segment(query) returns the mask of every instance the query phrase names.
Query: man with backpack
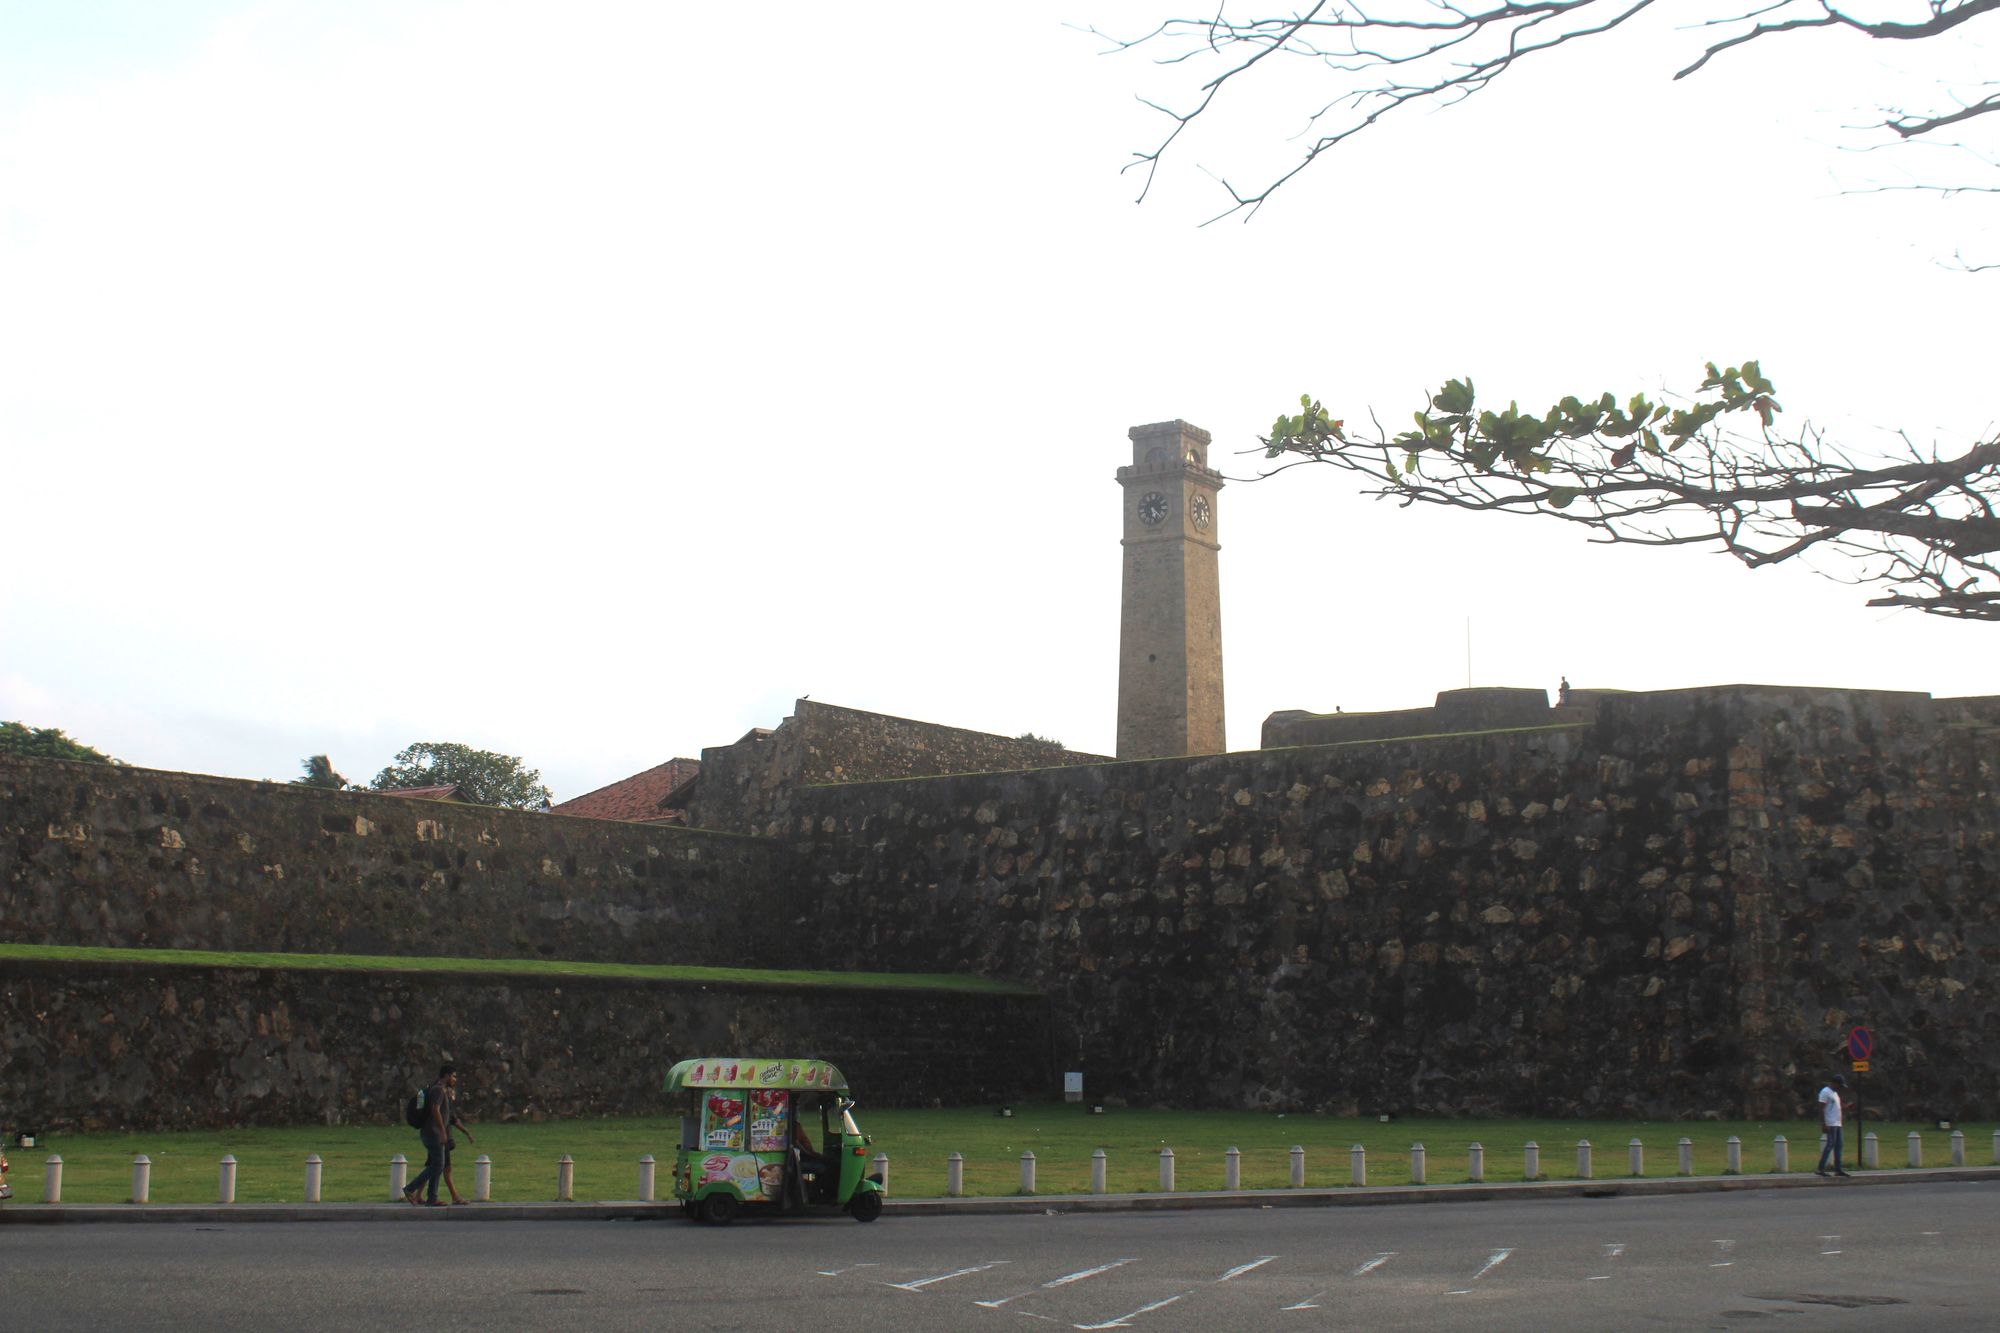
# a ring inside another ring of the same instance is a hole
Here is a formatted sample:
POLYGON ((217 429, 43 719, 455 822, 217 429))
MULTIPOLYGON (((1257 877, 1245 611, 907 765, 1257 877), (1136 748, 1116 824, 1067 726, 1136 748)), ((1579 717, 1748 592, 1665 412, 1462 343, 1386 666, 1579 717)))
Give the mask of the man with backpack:
POLYGON ((445 1119, 452 1090, 457 1082, 455 1067, 449 1063, 439 1066, 436 1082, 415 1096, 406 1109, 406 1116, 418 1130, 426 1154, 425 1167, 403 1191, 405 1201, 417 1206, 442 1206, 437 1198, 439 1181, 444 1169, 448 1128, 445 1119), (427 1198, 420 1201, 417 1195, 427 1187, 427 1198))

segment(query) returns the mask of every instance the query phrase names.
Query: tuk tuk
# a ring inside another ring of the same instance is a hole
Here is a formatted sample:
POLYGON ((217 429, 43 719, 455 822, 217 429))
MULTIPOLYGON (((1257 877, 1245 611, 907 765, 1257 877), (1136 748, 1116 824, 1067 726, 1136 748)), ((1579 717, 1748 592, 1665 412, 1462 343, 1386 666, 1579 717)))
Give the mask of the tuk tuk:
POLYGON ((674 1174, 674 1192, 688 1218, 726 1226, 745 1208, 780 1213, 842 1210, 864 1224, 878 1218, 883 1204, 881 1177, 866 1175, 868 1138, 858 1131, 845 1077, 831 1064, 820 1060, 731 1057, 682 1060, 668 1072, 663 1089, 683 1096, 680 1142, 674 1174))

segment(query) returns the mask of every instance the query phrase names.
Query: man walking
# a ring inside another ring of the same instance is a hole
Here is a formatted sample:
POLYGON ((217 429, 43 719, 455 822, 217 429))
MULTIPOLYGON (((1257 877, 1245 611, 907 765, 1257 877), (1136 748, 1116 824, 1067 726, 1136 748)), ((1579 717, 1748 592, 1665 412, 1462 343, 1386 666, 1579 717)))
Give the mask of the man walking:
POLYGON ((1829 1084, 1823 1087, 1818 1095, 1821 1111, 1824 1144, 1816 1170, 1817 1175, 1845 1177, 1851 1175, 1842 1167, 1842 1132, 1844 1120, 1842 1098, 1839 1089, 1846 1088, 1846 1078, 1836 1074, 1829 1084), (1826 1169, 1830 1156, 1834 1169, 1831 1173, 1826 1169))
POLYGON ((403 1191, 405 1201, 418 1206, 441 1206, 438 1197, 438 1184, 445 1166, 448 1129, 445 1117, 457 1078, 454 1066, 444 1063, 439 1069, 436 1082, 422 1093, 423 1124, 418 1132, 426 1153, 425 1167, 403 1191), (417 1193, 427 1187, 427 1198, 419 1201, 417 1193))

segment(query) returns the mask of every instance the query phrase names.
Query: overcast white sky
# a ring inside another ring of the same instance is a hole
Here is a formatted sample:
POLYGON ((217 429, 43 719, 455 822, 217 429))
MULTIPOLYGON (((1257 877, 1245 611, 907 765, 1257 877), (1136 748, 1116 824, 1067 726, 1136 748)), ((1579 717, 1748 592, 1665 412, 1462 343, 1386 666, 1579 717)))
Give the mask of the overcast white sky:
MULTIPOLYGON (((132 764, 288 780, 313 751, 363 781, 412 740, 454 740, 522 756, 564 798, 783 718, 796 696, 1106 751, 1114 744, 1120 466, 1129 424, 1181 417, 1211 430, 1223 466, 1302 391, 1398 422, 1451 374, 1538 408, 1567 392, 1693 387, 1703 360, 1761 357, 1791 417, 1958 447, 1993 429, 1992 283, 1938 262, 1994 233, 1982 202, 1847 192, 1906 172, 1843 135, 1923 52, 1809 35, 1778 62, 1754 51, 1672 84, 1693 34, 1617 37, 1452 110, 1412 115, 1292 184, 1252 222, 1197 226, 1218 207, 1214 170, 1294 151, 1227 122, 1192 143, 1142 207, 1119 165, 1158 132, 1134 93, 1173 96, 1174 77, 1064 25, 1138 30, 1160 7, 1116 0, 730 7, 603 1, 0 0, 0 717, 59 728, 132 764)), ((1248 749, 1271 710, 1410 707, 1469 679, 1480 684, 1662 688, 1737 681, 2000 692, 1991 630, 1865 609, 1863 590, 1696 553, 1608 549, 1543 523, 1390 509, 1332 471, 1225 489, 1219 504, 1230 743, 1248 749)))

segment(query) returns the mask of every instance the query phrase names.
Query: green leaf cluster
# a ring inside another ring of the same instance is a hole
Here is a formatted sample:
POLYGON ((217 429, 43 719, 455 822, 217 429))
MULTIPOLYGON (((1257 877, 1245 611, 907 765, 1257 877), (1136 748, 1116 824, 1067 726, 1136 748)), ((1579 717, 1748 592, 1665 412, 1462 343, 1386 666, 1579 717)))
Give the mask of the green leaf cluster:
POLYGON ((519 758, 448 742, 417 742, 397 754, 394 762, 378 773, 369 786, 376 791, 410 787, 456 785, 467 801, 477 804, 517 809, 545 809, 551 798, 551 791, 540 782, 539 771, 525 768, 519 758))
POLYGON ((74 740, 57 728, 31 728, 17 721, 0 722, 0 753, 33 758, 45 758, 111 764, 119 761, 91 747, 74 740))

